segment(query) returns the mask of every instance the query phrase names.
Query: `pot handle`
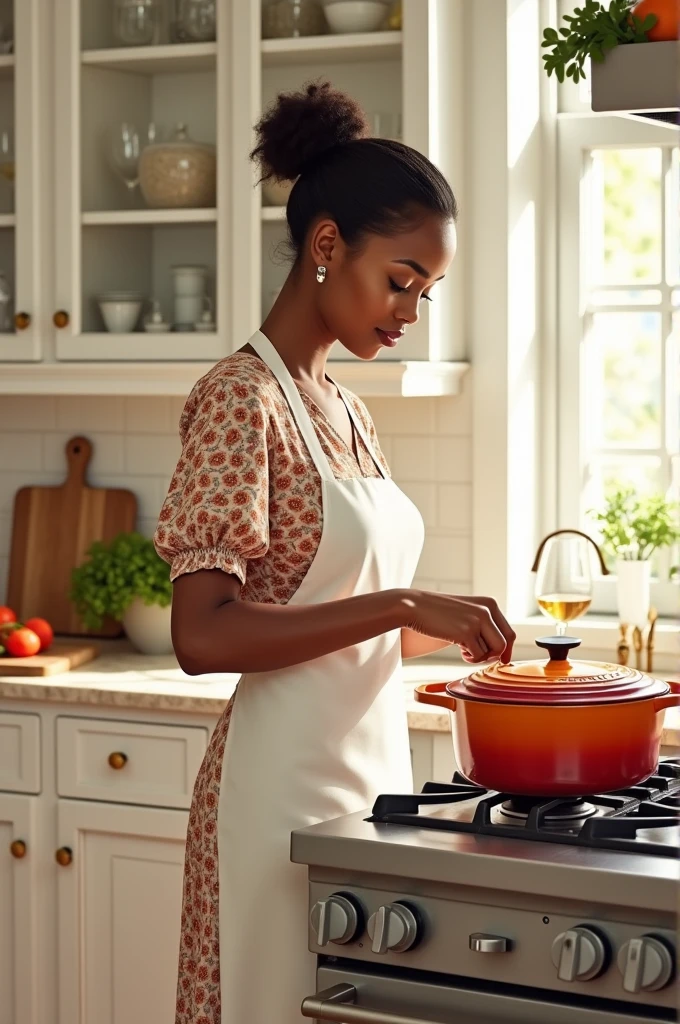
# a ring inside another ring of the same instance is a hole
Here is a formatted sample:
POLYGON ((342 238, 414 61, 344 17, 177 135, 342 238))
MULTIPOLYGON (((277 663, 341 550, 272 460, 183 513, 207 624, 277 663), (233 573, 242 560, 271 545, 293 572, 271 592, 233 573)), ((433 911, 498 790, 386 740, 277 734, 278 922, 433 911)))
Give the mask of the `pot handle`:
POLYGON ((674 692, 664 696, 654 698, 654 707, 656 712, 662 711, 672 707, 676 707, 680 706, 680 684, 668 682, 674 692))
MULTIPOLYGON (((452 712, 456 710, 456 700, 446 693, 446 682, 423 684, 416 687, 414 695, 416 702, 420 702, 443 707, 452 712)), ((680 703, 680 697, 677 702, 680 703)))

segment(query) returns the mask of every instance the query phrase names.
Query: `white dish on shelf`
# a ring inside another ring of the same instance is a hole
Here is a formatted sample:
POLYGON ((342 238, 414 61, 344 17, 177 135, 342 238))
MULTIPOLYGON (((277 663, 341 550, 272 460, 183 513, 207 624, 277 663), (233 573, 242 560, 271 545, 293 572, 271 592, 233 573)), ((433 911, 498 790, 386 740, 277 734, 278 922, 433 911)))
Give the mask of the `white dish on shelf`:
POLYGON ((388 7, 382 0, 337 0, 326 5, 324 10, 331 32, 335 34, 345 34, 377 31, 383 24, 387 15, 388 7))
POLYGON ((132 333, 137 323, 143 306, 143 298, 132 293, 112 293, 98 297, 98 305, 107 331, 111 333, 122 334, 132 333))

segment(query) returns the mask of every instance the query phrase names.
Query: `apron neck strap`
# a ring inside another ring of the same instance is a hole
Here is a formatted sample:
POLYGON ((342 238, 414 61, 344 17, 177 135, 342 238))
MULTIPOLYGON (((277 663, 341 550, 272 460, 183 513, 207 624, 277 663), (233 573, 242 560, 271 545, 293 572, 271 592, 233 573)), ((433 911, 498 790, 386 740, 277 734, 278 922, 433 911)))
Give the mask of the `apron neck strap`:
POLYGON ((327 458, 322 448, 310 417, 304 405, 291 375, 276 349, 269 340, 261 331, 257 331, 249 340, 250 345, 271 370, 280 385, 301 435, 307 447, 316 469, 322 479, 332 482, 335 478, 327 458))

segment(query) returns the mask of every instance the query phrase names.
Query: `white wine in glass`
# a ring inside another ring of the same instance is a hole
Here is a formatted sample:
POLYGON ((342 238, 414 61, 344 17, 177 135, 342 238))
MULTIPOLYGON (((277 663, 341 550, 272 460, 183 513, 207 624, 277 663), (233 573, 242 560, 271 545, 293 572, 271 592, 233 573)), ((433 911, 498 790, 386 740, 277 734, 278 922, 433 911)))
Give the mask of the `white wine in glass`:
POLYGON ((535 594, 538 605, 544 615, 555 622, 556 635, 565 636, 567 624, 579 618, 587 612, 592 600, 592 579, 590 563, 590 541, 582 535, 565 531, 548 539, 541 553, 536 570, 536 581, 535 594))

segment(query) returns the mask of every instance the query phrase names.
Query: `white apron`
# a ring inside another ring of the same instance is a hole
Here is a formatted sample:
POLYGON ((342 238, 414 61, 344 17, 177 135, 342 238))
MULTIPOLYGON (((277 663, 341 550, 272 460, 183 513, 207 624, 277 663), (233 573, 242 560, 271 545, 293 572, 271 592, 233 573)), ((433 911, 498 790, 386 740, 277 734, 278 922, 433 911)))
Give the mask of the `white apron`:
MULTIPOLYGON (((239 682, 223 758, 218 814, 219 909, 221 1024, 301 1024, 301 999, 315 991, 316 957, 308 951, 307 868, 290 862, 290 833, 296 829, 371 806, 380 791, 411 792, 413 787, 401 660, 399 629, 356 645, 309 661, 282 670, 244 675, 239 682)), ((278 380, 322 481, 323 528, 321 540, 311 567, 289 604, 307 605, 411 585, 424 540, 423 521, 417 509, 389 477, 336 480, 294 382, 277 351, 260 331, 249 342, 278 380)), ((355 429, 381 468, 349 401, 345 402, 355 429)))

